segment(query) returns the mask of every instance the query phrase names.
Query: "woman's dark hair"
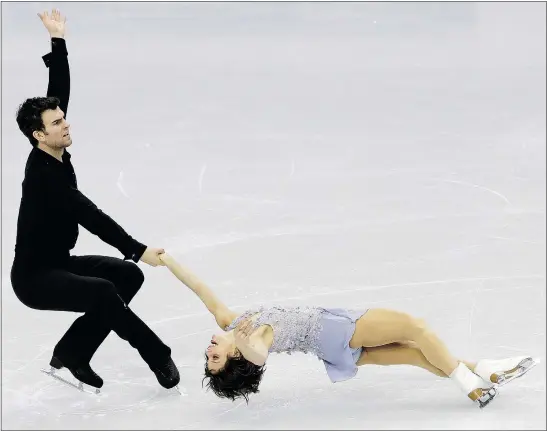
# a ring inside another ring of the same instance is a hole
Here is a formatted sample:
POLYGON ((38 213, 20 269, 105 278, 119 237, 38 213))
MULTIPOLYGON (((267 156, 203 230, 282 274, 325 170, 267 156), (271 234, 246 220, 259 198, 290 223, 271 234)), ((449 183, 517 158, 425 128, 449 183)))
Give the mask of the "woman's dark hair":
POLYGON ((16 120, 21 131, 27 138, 34 147, 39 143, 32 135, 35 130, 44 130, 45 127, 42 120, 42 113, 47 110, 54 110, 58 107, 60 102, 58 98, 54 97, 36 97, 25 100, 18 108, 16 116, 16 120))
POLYGON ((209 380, 206 385, 208 389, 211 389, 219 398, 228 398, 235 402, 236 398, 243 397, 248 404, 250 394, 259 392, 259 384, 263 376, 265 370, 265 366, 259 366, 254 364, 246 359, 238 352, 237 356, 227 358, 225 365, 222 369, 213 373, 207 366, 207 355, 205 355, 206 362, 205 367, 205 376, 202 382, 208 378, 209 380))

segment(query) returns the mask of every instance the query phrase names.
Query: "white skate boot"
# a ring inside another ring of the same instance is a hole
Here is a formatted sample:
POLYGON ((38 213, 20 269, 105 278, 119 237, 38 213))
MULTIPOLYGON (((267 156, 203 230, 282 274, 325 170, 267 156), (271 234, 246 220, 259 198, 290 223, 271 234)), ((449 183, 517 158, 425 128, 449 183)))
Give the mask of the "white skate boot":
POLYGON ((463 391, 470 399, 478 404, 481 409, 487 405, 497 396, 498 392, 495 384, 484 382, 481 378, 466 367, 463 363, 459 363, 458 367, 451 373, 449 377, 456 382, 463 391))
POLYGON ((522 376, 540 362, 539 359, 535 359, 531 357, 523 356, 496 360, 482 360, 478 362, 475 368, 474 373, 481 377, 484 381, 493 383, 502 386, 515 379, 522 376))

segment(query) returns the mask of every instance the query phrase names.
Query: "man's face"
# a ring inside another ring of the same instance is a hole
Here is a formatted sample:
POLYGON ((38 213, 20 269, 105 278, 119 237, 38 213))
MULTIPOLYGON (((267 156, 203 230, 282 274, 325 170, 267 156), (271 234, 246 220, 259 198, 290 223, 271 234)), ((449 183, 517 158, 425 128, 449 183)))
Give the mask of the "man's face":
POLYGON ((72 142, 69 132, 69 125, 64 118, 64 112, 58 107, 54 110, 47 110, 42 113, 42 119, 44 126, 44 131, 35 131, 34 136, 39 142, 53 149, 62 149, 70 146, 72 142))

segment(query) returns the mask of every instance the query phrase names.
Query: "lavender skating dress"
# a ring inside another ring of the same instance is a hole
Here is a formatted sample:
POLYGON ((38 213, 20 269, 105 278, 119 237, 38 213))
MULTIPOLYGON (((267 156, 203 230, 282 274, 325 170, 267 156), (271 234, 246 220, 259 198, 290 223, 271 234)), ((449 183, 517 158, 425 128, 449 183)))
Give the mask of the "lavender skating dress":
POLYGON ((324 364, 328 375, 333 383, 350 379, 354 377, 358 370, 356 364, 364 348, 350 348, 349 343, 355 331, 355 323, 367 310, 352 310, 336 308, 304 307, 275 307, 263 307, 246 311, 225 328, 226 331, 232 330, 243 320, 257 314, 259 315, 254 323, 255 328, 267 324, 273 328, 274 340, 268 352, 273 353, 286 353, 299 352, 315 354, 324 364))

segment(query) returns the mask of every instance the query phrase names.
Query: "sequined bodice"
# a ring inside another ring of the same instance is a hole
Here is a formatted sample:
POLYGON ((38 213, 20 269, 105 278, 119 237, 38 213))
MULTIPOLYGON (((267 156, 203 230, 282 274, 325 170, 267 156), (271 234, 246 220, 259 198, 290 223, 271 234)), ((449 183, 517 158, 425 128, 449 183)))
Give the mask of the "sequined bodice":
POLYGON ((265 324, 270 325, 273 329, 274 339, 269 351, 277 353, 290 353, 295 352, 312 353, 319 356, 321 354, 318 341, 321 328, 320 319, 323 309, 314 307, 283 307, 275 306, 271 307, 248 310, 232 322, 225 330, 232 330, 243 320, 258 314, 257 318, 253 324, 255 328, 265 324))

